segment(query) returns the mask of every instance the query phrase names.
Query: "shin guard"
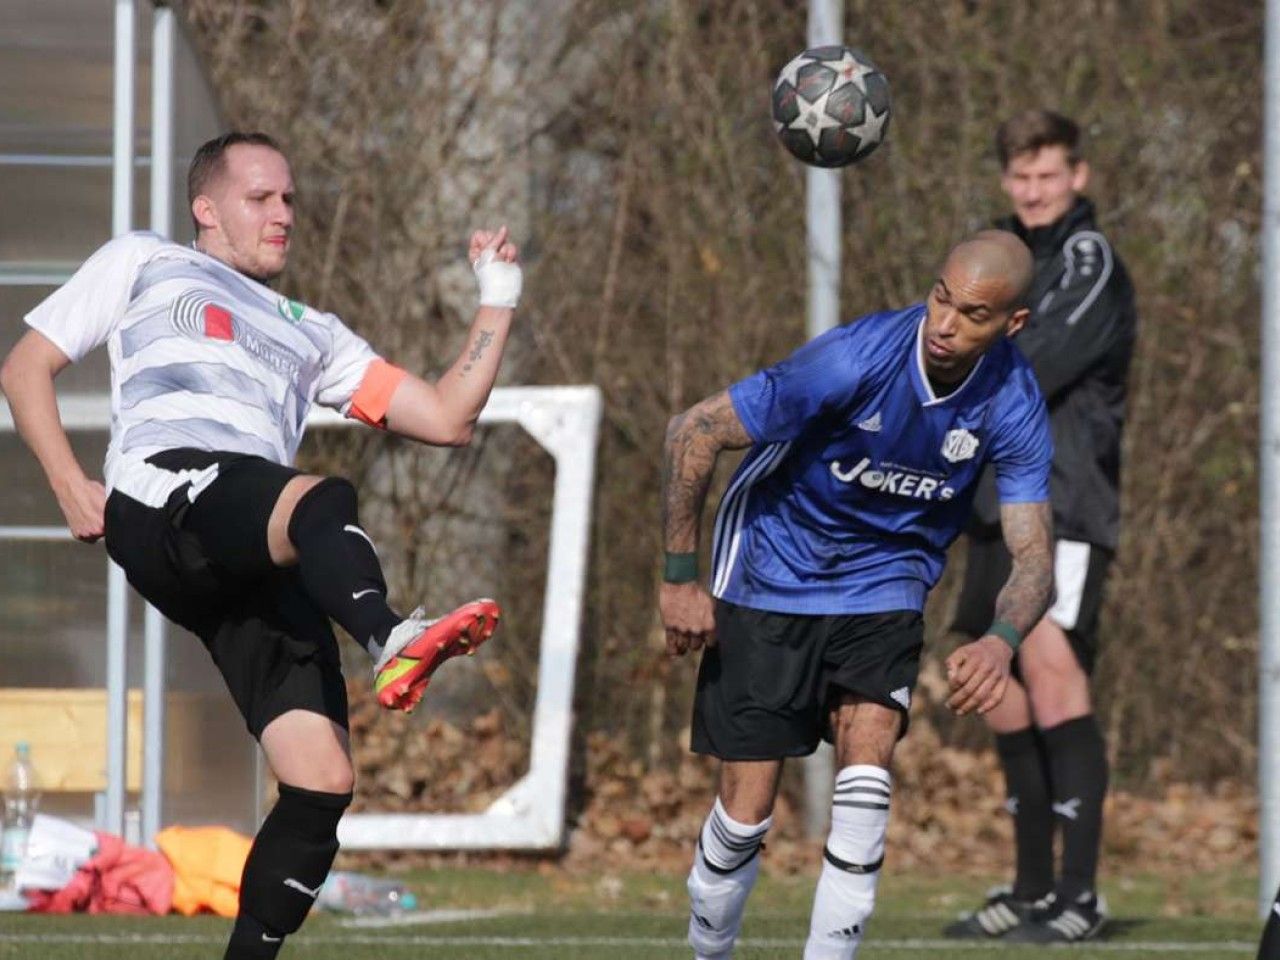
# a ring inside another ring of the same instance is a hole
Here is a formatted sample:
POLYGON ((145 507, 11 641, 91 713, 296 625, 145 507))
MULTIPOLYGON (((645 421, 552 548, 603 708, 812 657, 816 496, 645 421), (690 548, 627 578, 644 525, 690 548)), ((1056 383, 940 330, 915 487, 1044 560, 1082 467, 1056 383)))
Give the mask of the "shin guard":
POLYGON ((701 833, 694 863, 687 882, 691 908, 688 940, 697 960, 729 957, 740 928, 746 901, 758 876, 760 859, 758 855, 772 820, 768 818, 756 825, 741 824, 729 817, 718 797, 701 833))
POLYGON ((855 956, 874 906, 877 884, 883 858, 892 784, 887 770, 872 765, 852 765, 837 773, 832 812, 832 824, 813 907, 810 932, 804 951, 804 960, 848 960, 855 956))
POLYGON ((334 794, 302 789, 281 783, 279 787, 279 799, 259 830, 245 865, 240 891, 240 912, 251 917, 273 937, 291 934, 299 928, 319 895, 338 849, 337 825, 353 794, 334 794))

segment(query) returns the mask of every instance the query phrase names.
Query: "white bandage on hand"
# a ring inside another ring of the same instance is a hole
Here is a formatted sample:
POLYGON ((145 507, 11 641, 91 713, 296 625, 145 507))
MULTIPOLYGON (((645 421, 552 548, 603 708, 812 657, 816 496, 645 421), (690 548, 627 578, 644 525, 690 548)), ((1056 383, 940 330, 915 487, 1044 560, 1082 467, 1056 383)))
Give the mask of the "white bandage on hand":
POLYGON ((496 255, 494 249, 485 249, 473 264, 479 287, 479 305, 514 309, 518 303, 522 289, 522 268, 517 264, 495 259, 496 255))

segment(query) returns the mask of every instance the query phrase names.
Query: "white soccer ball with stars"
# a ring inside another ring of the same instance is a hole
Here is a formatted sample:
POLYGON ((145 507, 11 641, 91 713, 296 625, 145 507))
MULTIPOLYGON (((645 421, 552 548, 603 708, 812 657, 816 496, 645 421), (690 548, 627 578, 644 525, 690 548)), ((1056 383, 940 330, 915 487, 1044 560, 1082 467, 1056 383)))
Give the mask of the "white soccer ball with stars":
POLYGON ((791 154, 807 164, 827 168, 840 167, 863 160, 884 140, 891 112, 888 80, 863 53, 845 46, 823 46, 804 51, 784 67, 774 84, 772 96, 772 115, 779 138, 791 154))

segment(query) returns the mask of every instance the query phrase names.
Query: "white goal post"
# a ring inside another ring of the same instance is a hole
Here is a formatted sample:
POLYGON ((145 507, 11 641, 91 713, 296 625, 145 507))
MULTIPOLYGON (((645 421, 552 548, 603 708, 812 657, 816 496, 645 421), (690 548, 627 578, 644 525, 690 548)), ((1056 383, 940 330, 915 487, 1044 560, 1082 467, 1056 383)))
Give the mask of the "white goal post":
MULTIPOLYGON (((348 813, 339 824, 338 838, 344 849, 555 849, 563 840, 574 684, 585 590, 596 445, 602 406, 600 390, 593 386, 496 388, 480 419, 481 423, 518 423, 555 459, 555 477, 537 682, 528 772, 481 814, 348 813)), ((350 424, 338 415, 325 410, 311 421, 317 426, 350 424)))
MULTIPOLYGON (((555 475, 537 682, 528 772, 482 814, 347 814, 339 825, 339 840, 346 849, 555 849, 563 840, 574 687, 585 588, 596 449, 602 406, 600 390, 593 386, 497 387, 480 417, 480 424, 515 423, 527 431, 555 460, 555 475)), ((165 700, 162 683, 163 644, 153 635, 160 617, 149 615, 145 699, 143 822, 155 829, 161 824, 160 808, 165 700)), ((124 598, 111 598, 106 626, 108 663, 119 665, 108 672, 108 736, 107 793, 122 805, 125 777, 122 721, 112 721, 126 697, 123 667, 127 642, 124 598)), ((58 406, 68 431, 104 431, 111 425, 108 395, 61 395, 58 406)), ((70 540, 65 527, 0 527, 0 540, 70 540)), ((321 408, 307 420, 311 428, 344 428, 358 423, 321 408)), ((15 430, 10 411, 0 408, 0 433, 15 430)))

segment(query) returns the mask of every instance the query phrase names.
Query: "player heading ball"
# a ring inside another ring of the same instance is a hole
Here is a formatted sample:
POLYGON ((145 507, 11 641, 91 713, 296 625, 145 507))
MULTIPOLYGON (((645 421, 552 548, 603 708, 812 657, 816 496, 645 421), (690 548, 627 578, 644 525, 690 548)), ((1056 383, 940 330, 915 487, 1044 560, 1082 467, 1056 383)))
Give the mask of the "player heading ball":
POLYGON ((892 794, 889 769, 895 744, 904 733, 924 638, 922 615, 927 594, 941 576, 947 548, 967 522, 977 479, 986 464, 994 466, 1012 569, 984 635, 947 658, 951 708, 961 714, 990 711, 1003 697, 1014 649, 1048 606, 1054 578, 1048 480, 1052 451, 1046 408, 1031 368, 1009 340, 1026 321, 1025 293, 1032 277, 1032 257, 1023 242, 1005 231, 983 231, 958 244, 950 253, 925 302, 864 317, 814 339, 788 358, 702 401, 671 420, 665 445, 664 538, 666 553, 660 608, 671 655, 703 649, 693 714, 692 750, 721 760, 718 796, 701 834, 688 884, 691 901, 689 940, 697 958, 729 957, 759 865, 785 757, 809 755, 823 738, 834 741, 838 764, 829 835, 804 960, 846 960, 854 956, 873 908, 892 794), (715 522, 711 574, 706 584, 698 575, 698 531, 707 490, 720 450, 750 448, 722 498, 715 522))

